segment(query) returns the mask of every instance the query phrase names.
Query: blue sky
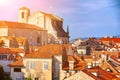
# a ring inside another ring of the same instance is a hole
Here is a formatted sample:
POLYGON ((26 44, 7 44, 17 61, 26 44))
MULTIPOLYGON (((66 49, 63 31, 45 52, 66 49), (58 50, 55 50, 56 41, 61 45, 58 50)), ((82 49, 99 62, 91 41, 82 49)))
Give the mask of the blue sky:
POLYGON ((119 22, 120 16, 120 1, 118 0, 10 0, 12 1, 6 0, 0 0, 0 9, 1 11, 0 20, 17 21, 18 13, 18 9, 23 6, 25 6, 31 9, 31 13, 35 12, 36 11, 40 11, 51 12, 56 15, 61 16, 63 19, 64 17, 64 29, 66 29, 66 26, 69 25, 70 29, 70 34, 71 38, 69 39, 72 39, 80 37, 96 37, 116 35, 120 35, 120 26, 119 22))

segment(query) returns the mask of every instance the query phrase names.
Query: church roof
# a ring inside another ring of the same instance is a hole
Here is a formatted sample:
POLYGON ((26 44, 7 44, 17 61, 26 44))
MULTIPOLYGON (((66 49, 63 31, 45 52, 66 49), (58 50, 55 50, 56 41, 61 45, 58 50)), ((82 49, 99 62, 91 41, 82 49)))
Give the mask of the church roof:
POLYGON ((19 9, 21 10, 28 10, 30 9, 25 6, 24 6, 19 9))
POLYGON ((58 20, 63 21, 63 18, 60 17, 53 14, 44 12, 43 11, 39 11, 35 13, 39 13, 39 12, 53 19, 54 19, 58 20))
POLYGON ((42 28, 34 25, 22 23, 16 22, 4 21, 0 21, 0 28, 12 28, 25 29, 37 30, 41 31, 46 30, 42 28))

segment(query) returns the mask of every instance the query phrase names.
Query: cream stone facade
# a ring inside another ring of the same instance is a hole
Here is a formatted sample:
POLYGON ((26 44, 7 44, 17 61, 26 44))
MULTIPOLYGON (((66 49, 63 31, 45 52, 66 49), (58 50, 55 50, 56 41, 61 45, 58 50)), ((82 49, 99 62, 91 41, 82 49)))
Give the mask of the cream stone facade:
POLYGON ((63 19, 59 17, 52 14, 47 13, 39 11, 34 13, 30 15, 30 10, 28 8, 24 7, 23 7, 19 9, 18 17, 18 21, 22 23, 34 24, 35 25, 47 30, 48 32, 48 36, 49 34, 55 39, 50 39, 51 41, 54 40, 53 42, 56 43, 62 43, 60 44, 68 43, 69 41, 69 30, 68 28, 66 33, 63 28, 63 19))
POLYGON ((71 76, 63 80, 97 80, 93 78, 87 74, 82 71, 80 71, 71 76))
POLYGON ((28 42, 30 46, 39 46, 47 44, 47 30, 41 28, 37 26, 23 23, 14 22, 4 21, 0 21, 0 36, 10 36, 19 37, 23 37, 28 39, 28 42))
POLYGON ((24 59, 23 65, 24 63, 25 68, 22 69, 23 74, 24 72, 24 77, 27 77, 25 78, 30 77, 34 80, 36 78, 38 78, 38 80, 52 80, 52 58, 46 58, 48 59, 43 58, 45 59, 39 58, 24 58, 23 61, 24 59))

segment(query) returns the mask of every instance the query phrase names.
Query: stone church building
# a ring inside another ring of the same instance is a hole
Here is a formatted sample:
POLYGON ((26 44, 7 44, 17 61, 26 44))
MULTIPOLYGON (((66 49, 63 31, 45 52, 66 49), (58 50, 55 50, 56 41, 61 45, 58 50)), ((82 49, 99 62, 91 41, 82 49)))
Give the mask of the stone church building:
POLYGON ((23 23, 33 24, 47 30, 47 33, 48 43, 55 43, 64 44, 69 42, 69 30, 67 27, 67 32, 64 31, 63 26, 63 19, 55 15, 39 11, 32 14, 30 13, 30 9, 27 8, 27 7, 23 7, 19 9, 18 18, 18 22, 23 23))
MULTIPOLYGON (((18 22, 4 21, 0 21, 0 38, 1 36, 0 41, 1 39, 1 38, 6 36, 7 38, 7 36, 12 37, 16 37, 20 38, 18 37, 27 38, 28 40, 28 42, 30 46, 39 46, 51 43, 56 44, 56 43, 59 44, 65 44, 69 42, 69 30, 67 27, 67 32, 64 31, 63 26, 63 19, 59 17, 52 14, 47 13, 38 11, 39 12, 36 12, 32 14, 30 14, 30 10, 28 8, 24 7, 23 7, 19 9, 18 14, 18 22)), ((7 42, 6 41, 5 45, 9 46, 7 42)))
MULTIPOLYGON (((44 29, 34 25, 22 23, 15 22, 5 21, 0 21, 0 37, 8 36, 13 37, 21 37, 29 39, 28 40, 29 45, 32 46, 40 46, 46 44, 47 44, 47 30, 44 29)), ((5 43, 7 44, 6 41, 5 43)))

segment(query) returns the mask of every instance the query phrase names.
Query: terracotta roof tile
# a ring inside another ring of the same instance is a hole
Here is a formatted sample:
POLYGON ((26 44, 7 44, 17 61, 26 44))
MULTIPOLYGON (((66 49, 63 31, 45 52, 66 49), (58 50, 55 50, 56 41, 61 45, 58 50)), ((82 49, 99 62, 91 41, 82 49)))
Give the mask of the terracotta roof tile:
POLYGON ((0 48, 0 54, 11 54, 13 52, 8 48, 0 48))
POLYGON ((117 57, 118 56, 112 55, 109 57, 115 61, 120 64, 120 62, 117 57))
POLYGON ((68 57, 68 61, 66 62, 64 62, 63 69, 65 70, 69 70, 69 61, 74 61, 74 70, 81 70, 85 69, 85 68, 87 65, 87 63, 80 58, 82 57, 75 55, 76 56, 69 55, 68 57))
POLYGON ((63 53, 63 46, 62 45, 54 44, 49 44, 51 45, 47 45, 39 47, 38 51, 28 54, 25 55, 25 58, 50 58, 54 55, 62 55, 63 53))
POLYGON ((31 24, 20 23, 16 22, 4 21, 0 21, 0 28, 12 28, 25 29, 38 30, 46 31, 45 30, 45 29, 39 27, 31 24))
POLYGON ((16 60, 10 64, 8 64, 8 66, 13 67, 23 67, 23 60, 21 56, 20 55, 16 55, 15 59, 16 57, 16 60))
POLYGON ((90 68, 86 70, 92 73, 93 72, 99 73, 98 74, 98 78, 104 80, 110 80, 118 78, 114 75, 104 70, 103 70, 99 67, 93 67, 95 68, 90 68))
POLYGON ((10 48, 10 50, 14 53, 25 53, 25 51, 23 49, 19 48, 10 48))
POLYGON ((74 57, 70 55, 68 55, 68 61, 75 61, 74 57))
POLYGON ((100 38, 99 41, 107 41, 111 42, 120 43, 120 38, 100 38))

